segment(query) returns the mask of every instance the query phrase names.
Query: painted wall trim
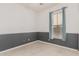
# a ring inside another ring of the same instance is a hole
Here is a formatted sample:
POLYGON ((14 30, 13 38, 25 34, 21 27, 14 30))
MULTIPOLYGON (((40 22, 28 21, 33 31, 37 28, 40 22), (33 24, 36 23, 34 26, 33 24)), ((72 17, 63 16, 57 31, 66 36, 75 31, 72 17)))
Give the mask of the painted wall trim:
POLYGON ((6 34, 2 35, 4 34, 0 35, 0 51, 6 50, 17 46, 25 44, 31 42, 38 40, 44 41, 45 42, 54 43, 55 44, 64 46, 76 49, 79 49, 79 42, 78 44, 79 40, 79 37, 78 39, 79 35, 79 34, 73 33, 65 33, 67 34, 66 41, 64 41, 57 39, 55 39, 51 40, 53 39, 49 40, 48 41, 49 37, 49 32, 31 32, 27 33, 20 33, 10 34, 6 34), (28 40, 29 39, 31 40, 28 40))
POLYGON ((39 40, 46 42, 52 43, 64 46, 71 48, 78 49, 78 37, 77 33, 66 33, 66 41, 63 41, 59 39, 53 39, 52 41, 52 38, 49 42, 48 38, 49 40, 49 32, 39 32, 39 40))
POLYGON ((15 33, 11 34, 4 34, 0 35, 0 51, 1 51, 15 47, 26 43, 32 42, 37 40, 37 32, 31 32, 27 33, 17 33, 13 34, 15 33))

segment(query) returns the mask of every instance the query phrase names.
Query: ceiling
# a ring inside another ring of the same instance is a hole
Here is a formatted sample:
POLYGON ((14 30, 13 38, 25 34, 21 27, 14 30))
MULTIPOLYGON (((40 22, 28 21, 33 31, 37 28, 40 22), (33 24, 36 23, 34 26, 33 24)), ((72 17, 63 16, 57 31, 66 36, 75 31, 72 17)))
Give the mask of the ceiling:
POLYGON ((38 12, 42 11, 51 7, 55 6, 57 3, 24 3, 20 4, 22 5, 35 11, 38 12))

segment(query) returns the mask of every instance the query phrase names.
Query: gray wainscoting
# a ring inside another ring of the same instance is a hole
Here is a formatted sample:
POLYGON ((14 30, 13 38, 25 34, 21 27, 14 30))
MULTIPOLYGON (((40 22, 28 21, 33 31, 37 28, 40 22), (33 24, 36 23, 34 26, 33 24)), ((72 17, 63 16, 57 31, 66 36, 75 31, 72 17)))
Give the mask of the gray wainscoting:
POLYGON ((67 33, 66 40, 66 46, 73 48, 78 49, 78 34, 76 33, 67 33))
POLYGON ((66 36, 66 41, 63 41, 59 39, 53 39, 52 41, 52 38, 49 42, 48 38, 49 40, 49 33, 47 32, 39 32, 39 40, 41 40, 47 42, 54 43, 59 45, 66 46, 71 48, 78 49, 78 35, 74 33, 67 33, 66 36))
POLYGON ((71 48, 78 49, 79 47, 79 42, 78 44, 79 40, 79 37, 78 39, 79 35, 79 34, 69 33, 66 34, 66 41, 63 41, 59 39, 53 39, 52 41, 52 38, 49 42, 48 38, 49 40, 49 32, 30 32, 28 33, 22 33, 8 34, 4 34, 0 35, 0 51, 1 51, 14 47, 24 44, 30 42, 37 40, 39 40, 47 42, 56 44, 69 47, 71 48))
POLYGON ((78 51, 79 49, 79 33, 78 35, 78 51))
POLYGON ((37 33, 35 32, 30 32, 28 33, 20 33, 10 34, 6 34, 0 35, 0 51, 1 51, 14 47, 27 43, 33 41, 37 40, 37 33))

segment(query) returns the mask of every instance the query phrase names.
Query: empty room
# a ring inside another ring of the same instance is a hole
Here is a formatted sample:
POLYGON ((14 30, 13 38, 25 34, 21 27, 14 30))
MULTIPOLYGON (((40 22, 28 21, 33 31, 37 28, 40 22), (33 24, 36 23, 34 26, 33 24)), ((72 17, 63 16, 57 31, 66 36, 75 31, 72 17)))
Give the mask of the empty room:
POLYGON ((79 4, 77 3, 0 3, 0 56, 79 56, 79 4))

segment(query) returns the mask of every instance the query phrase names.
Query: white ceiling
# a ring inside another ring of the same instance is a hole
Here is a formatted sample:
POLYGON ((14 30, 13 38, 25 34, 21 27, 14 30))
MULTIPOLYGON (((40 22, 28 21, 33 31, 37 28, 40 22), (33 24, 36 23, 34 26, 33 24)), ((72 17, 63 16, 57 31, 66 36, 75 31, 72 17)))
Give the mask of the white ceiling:
POLYGON ((22 5, 33 10, 37 12, 42 11, 51 7, 55 6, 57 3, 43 3, 43 5, 40 5, 40 3, 24 3, 20 4, 22 5))

